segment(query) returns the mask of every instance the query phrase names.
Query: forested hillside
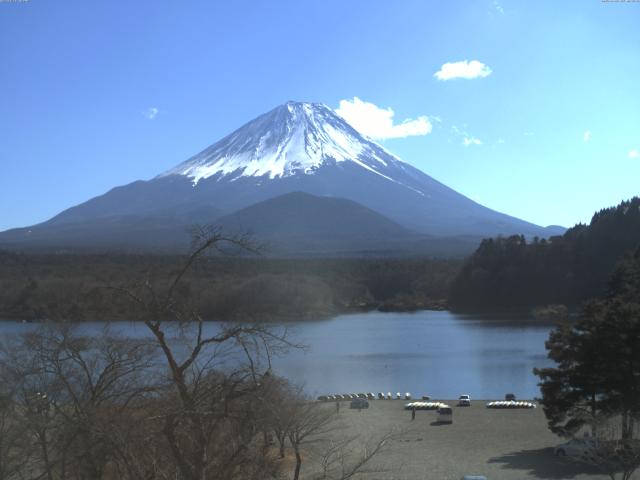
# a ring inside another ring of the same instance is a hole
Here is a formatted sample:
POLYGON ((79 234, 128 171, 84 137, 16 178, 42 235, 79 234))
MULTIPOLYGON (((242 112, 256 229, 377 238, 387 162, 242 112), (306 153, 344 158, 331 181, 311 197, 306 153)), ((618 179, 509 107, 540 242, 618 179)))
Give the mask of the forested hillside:
MULTIPOLYGON (((344 312, 375 309, 400 311, 424 308, 443 308, 446 304, 447 291, 460 266, 460 261, 416 259, 396 260, 336 259, 322 260, 210 257, 202 259, 183 281, 180 292, 204 318, 255 321, 319 318, 344 312)), ((0 319, 118 320, 135 318, 136 306, 112 288, 129 288, 147 282, 157 288, 166 287, 183 264, 185 258, 178 256, 131 255, 116 254, 88 255, 20 254, 0 251, 0 319)))
POLYGON ((569 230, 562 236, 552 237, 548 240, 536 238, 529 242, 522 236, 501 237, 484 240, 476 251, 466 262, 452 285, 449 300, 453 307, 458 310, 515 308, 551 304, 563 304, 574 306, 589 298, 601 295, 605 289, 608 276, 617 262, 625 253, 635 250, 640 244, 640 198, 635 197, 615 207, 604 209, 594 214, 589 225, 579 224, 569 230))

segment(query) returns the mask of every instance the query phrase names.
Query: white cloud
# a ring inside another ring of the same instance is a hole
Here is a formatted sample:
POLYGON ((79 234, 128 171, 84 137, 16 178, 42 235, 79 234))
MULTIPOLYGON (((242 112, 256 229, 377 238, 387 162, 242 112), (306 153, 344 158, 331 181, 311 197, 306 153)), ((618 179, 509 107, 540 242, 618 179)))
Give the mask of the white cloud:
POLYGON ((156 107, 151 107, 149 108, 143 112, 143 114, 148 120, 152 120, 156 117, 160 110, 156 107))
POLYGON ((640 151, 636 149, 633 149, 629 151, 628 156, 631 159, 640 158, 640 151))
POLYGON ((505 12, 503 8, 500 3, 496 0, 494 0, 493 5, 494 10, 498 12, 499 14, 504 15, 505 12))
POLYGON ((463 139, 463 143, 465 146, 476 145, 481 145, 482 143, 483 142, 474 137, 466 137, 463 139))
POLYGON ((451 62, 443 64, 440 70, 433 75, 440 80, 449 80, 458 78, 471 79, 482 77, 486 77, 492 73, 491 68, 481 62, 475 60, 469 61, 465 60, 451 63, 451 62))
POLYGON ((591 131, 587 130, 583 133, 583 140, 585 143, 589 141, 591 139, 592 135, 591 131))
POLYGON ((351 100, 341 100, 336 113, 346 120, 353 127, 361 133, 373 139, 379 139, 402 138, 410 136, 419 136, 429 134, 432 130, 432 125, 427 116, 421 116, 415 119, 406 119, 398 124, 394 124, 394 111, 390 108, 383 109, 370 102, 363 101, 356 96, 351 100))

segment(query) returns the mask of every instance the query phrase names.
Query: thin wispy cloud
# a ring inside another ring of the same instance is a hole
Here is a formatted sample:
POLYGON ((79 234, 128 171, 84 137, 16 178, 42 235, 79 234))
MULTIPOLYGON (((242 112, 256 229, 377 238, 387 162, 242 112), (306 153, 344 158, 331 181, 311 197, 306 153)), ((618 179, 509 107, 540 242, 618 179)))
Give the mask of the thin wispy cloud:
POLYGON ((636 149, 633 149, 629 151, 628 156, 631 160, 632 159, 640 158, 640 151, 636 149))
POLYGON ((480 61, 474 60, 470 61, 464 60, 462 61, 445 63, 434 75, 438 80, 446 81, 459 78, 466 79, 471 79, 487 77, 492 73, 492 69, 480 61))
MULTIPOLYGON (((455 125, 451 127, 452 132, 457 136, 462 138, 462 144, 466 147, 477 145, 482 145, 483 143, 481 140, 470 134, 465 130, 460 128, 455 125)), ((462 127, 466 129, 466 125, 462 127)))
POLYGON ((591 139, 592 135, 591 131, 587 130, 583 133, 583 140, 586 144, 591 139))
POLYGON ((150 107, 143 112, 143 114, 148 120, 152 120, 156 117, 160 110, 156 107, 150 107))
POLYGON ((493 5, 493 9, 498 13, 501 15, 504 15, 505 13, 504 9, 501 5, 497 0, 494 0, 493 5))
POLYGON ((432 130, 432 124, 427 116, 421 116, 415 119, 406 119, 399 123, 394 123, 394 111, 390 108, 381 108, 370 102, 364 101, 355 96, 352 100, 340 100, 338 109, 334 110, 352 126, 361 133, 373 139, 383 140, 394 138, 402 138, 412 136, 420 136, 429 134, 432 130))
POLYGON ((482 141, 474 137, 465 137, 463 140, 463 144, 466 146, 477 145, 482 145, 482 141))

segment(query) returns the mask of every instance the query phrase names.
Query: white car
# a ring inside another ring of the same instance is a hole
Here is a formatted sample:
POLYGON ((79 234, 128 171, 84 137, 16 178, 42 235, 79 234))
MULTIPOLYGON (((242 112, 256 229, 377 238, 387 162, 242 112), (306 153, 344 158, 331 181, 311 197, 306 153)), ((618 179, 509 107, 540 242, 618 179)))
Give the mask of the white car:
POLYGON ((471 406, 471 400, 469 395, 465 394, 461 395, 460 394, 458 401, 458 406, 471 406))
POLYGON ((584 438, 576 438, 569 440, 569 441, 554 448, 554 455, 559 456, 581 457, 586 456, 596 448, 597 444, 595 440, 590 437, 584 438))

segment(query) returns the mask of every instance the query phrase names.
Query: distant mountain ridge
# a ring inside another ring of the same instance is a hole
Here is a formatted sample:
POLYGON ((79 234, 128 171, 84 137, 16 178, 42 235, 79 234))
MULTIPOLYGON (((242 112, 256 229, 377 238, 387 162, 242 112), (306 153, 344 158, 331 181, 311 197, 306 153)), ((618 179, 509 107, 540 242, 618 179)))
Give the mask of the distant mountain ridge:
POLYGON ((389 238, 411 235, 418 237, 419 235, 392 221, 376 212, 350 200, 330 197, 319 197, 301 192, 291 192, 247 207, 227 216, 220 217, 216 222, 227 229, 250 229, 255 233, 262 236, 280 236, 326 238, 336 237, 389 238))
POLYGON ((92 245, 97 236, 107 245, 114 239, 118 248, 128 243, 139 248, 173 248, 188 241, 185 229, 191 223, 209 223, 255 204, 294 192, 303 192, 314 196, 350 200, 409 231, 433 237, 479 237, 520 233, 529 236, 547 236, 560 232, 555 228, 547 229, 486 208, 449 188, 398 158, 373 141, 361 135, 344 120, 323 104, 288 102, 258 117, 189 159, 148 181, 138 181, 119 187, 62 212, 46 222, 26 228, 0 232, 0 246, 92 245), (136 218, 148 226, 142 230, 136 226, 136 218))
POLYGON ((267 248, 276 253, 290 252, 295 253, 322 251, 332 252, 359 251, 393 247, 398 248, 411 239, 417 240, 424 236, 409 230, 381 215, 355 202, 343 199, 315 196, 301 192, 291 192, 247 207, 227 216, 221 217, 216 221, 225 231, 243 233, 248 233, 253 237, 268 242, 267 248))

